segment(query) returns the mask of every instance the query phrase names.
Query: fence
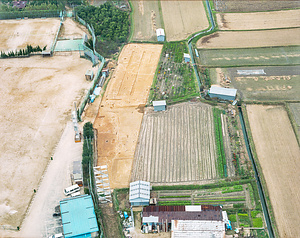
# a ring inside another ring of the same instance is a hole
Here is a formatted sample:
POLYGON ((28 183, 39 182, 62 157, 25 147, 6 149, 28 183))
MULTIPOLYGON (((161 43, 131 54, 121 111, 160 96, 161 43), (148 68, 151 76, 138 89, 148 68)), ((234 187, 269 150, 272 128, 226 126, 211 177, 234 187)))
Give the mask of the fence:
POLYGON ((92 27, 82 19, 75 13, 75 19, 76 19, 83 25, 87 27, 92 36, 93 44, 93 50, 92 50, 85 46, 83 46, 83 49, 90 53, 84 55, 90 55, 90 57, 94 57, 100 60, 102 62, 101 63, 98 67, 97 73, 96 74, 92 85, 84 99, 81 104, 78 110, 78 116, 81 121, 81 116, 88 101, 90 96, 93 92, 97 83, 98 83, 101 76, 101 72, 103 67, 105 63, 105 59, 95 50, 96 38, 93 27, 92 27))
POLYGON ((8 19, 25 18, 35 18, 48 17, 46 18, 53 17, 59 17, 63 14, 62 13, 61 11, 53 10, 39 10, 35 11, 22 11, 4 12, 0 12, 0 20, 8 19))

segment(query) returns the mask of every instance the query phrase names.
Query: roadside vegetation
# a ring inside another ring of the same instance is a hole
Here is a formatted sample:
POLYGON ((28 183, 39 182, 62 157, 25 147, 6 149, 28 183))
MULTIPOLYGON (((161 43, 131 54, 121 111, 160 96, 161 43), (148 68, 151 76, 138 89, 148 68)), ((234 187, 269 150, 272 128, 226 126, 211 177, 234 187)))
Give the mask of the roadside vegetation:
POLYGON ((107 2, 98 7, 92 6, 79 6, 75 8, 76 14, 86 22, 94 28, 95 34, 97 38, 96 49, 99 53, 105 57, 109 57, 118 51, 119 47, 128 40, 130 25, 129 17, 129 13, 125 11, 120 10, 114 6, 111 2, 107 2))
MULTIPOLYGON (((86 122, 83 128, 83 149, 82 158, 83 178, 83 182, 85 187, 87 188, 89 177, 89 167, 90 165, 93 161, 93 146, 92 141, 94 137, 94 135, 93 126, 91 122, 86 122)), ((85 189, 85 193, 89 191, 85 189)))
POLYGON ((181 101, 185 101, 190 99, 199 95, 198 87, 195 81, 195 77, 193 68, 189 63, 184 63, 184 53, 188 53, 188 49, 185 42, 166 42, 163 47, 162 53, 155 78, 152 86, 150 92, 149 99, 149 103, 155 100, 165 100, 169 103, 173 103, 181 101))

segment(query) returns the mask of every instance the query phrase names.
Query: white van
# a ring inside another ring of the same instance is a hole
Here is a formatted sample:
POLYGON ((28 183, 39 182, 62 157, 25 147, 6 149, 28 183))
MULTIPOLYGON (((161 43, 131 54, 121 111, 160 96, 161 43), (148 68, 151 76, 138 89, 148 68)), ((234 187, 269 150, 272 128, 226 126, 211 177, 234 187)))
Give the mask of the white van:
POLYGON ((80 191, 80 186, 79 188, 78 184, 74 184, 76 185, 73 185, 64 189, 64 194, 67 196, 73 193, 80 191))

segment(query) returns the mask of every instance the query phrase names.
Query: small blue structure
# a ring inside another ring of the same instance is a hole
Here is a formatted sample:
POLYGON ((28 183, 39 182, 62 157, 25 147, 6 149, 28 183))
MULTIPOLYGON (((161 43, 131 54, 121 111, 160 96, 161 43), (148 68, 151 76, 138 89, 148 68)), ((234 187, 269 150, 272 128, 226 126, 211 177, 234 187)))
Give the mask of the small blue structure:
POLYGON ((198 50, 196 48, 195 51, 196 57, 199 57, 198 50))
POLYGON ((217 98, 225 100, 234 101, 236 98, 237 89, 228 88, 224 88, 216 86, 211 86, 210 91, 209 89, 209 94, 211 98, 217 98))
POLYGON ((72 238, 74 237, 79 238, 83 238, 96 237, 99 231, 95 214, 93 202, 91 195, 81 195, 83 196, 78 196, 66 199, 60 201, 60 205, 62 221, 64 237, 67 238, 72 238))
POLYGON ((189 54, 184 53, 184 59, 185 63, 189 63, 190 62, 190 58, 191 58, 189 54))
POLYGON ((129 200, 131 204, 131 206, 147 206, 149 205, 150 195, 150 182, 142 181, 137 181, 130 183, 129 200))
POLYGON ((159 28, 159 29, 156 30, 157 37, 157 41, 165 41, 165 34, 164 29, 159 28))
POLYGON ((160 101, 153 101, 154 112, 155 111, 165 111, 166 109, 166 101, 164 100, 160 101))

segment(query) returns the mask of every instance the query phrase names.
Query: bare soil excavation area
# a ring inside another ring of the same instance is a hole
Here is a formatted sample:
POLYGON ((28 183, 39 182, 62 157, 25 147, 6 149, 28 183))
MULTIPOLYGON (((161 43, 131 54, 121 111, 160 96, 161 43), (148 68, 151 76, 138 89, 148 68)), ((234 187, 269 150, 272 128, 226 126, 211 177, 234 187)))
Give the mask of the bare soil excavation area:
POLYGON ((132 175, 132 181, 141 180, 149 181, 153 184, 177 184, 188 183, 192 184, 201 180, 209 180, 218 178, 216 170, 216 151, 212 107, 202 103, 182 103, 175 105, 169 106, 166 112, 154 112, 152 108, 147 108, 142 125, 139 138, 132 175))
POLYGON ((243 48, 260 47, 277 46, 300 45, 300 28, 295 28, 293 29, 268 30, 254 31, 227 31, 217 32, 207 36, 201 38, 197 43, 197 48, 243 48))
POLYGON ((16 20, 0 20, 0 51, 4 51, 6 52, 12 50, 21 49, 25 48, 27 44, 31 44, 33 47, 38 45, 42 48, 47 45, 47 49, 50 49, 56 34, 59 27, 60 21, 58 18, 49 18, 45 19, 38 19, 16 20))
POLYGON ((84 75, 87 69, 91 67, 90 61, 80 58, 78 52, 71 55, 65 56, 56 56, 49 58, 44 58, 40 56, 33 56, 29 58, 17 59, 4 59, 0 60, 0 108, 1 114, 0 119, 1 127, 0 136, 2 140, 0 147, 0 156, 1 160, 0 169, 1 182, 0 189, 0 225, 10 225, 14 227, 19 226, 25 215, 26 210, 43 173, 55 147, 58 142, 65 124, 71 117, 71 110, 73 106, 73 102, 79 100, 90 83, 86 81, 84 75))
POLYGON ((202 1, 181 1, 183 0, 175 1, 167 1, 163 0, 165 1, 161 1, 161 5, 166 33, 166 37, 168 41, 176 41, 183 40, 193 33, 206 29, 209 25, 204 6, 202 1))
POLYGON ((263 12, 239 13, 222 13, 216 14, 217 20, 218 25, 220 30, 247 30, 264 29, 281 28, 300 27, 300 9, 296 10, 279 11, 263 12))
POLYGON ((299 185, 300 181, 299 170, 300 172, 300 149, 286 111, 282 106, 247 105, 247 111, 251 130, 258 158, 267 186, 277 225, 279 231, 280 237, 290 238, 297 237, 300 232, 300 218, 299 214, 300 208, 300 189, 299 185))
POLYGON ((143 111, 149 92, 162 49, 162 45, 141 44, 128 44, 123 49, 119 57, 117 69, 113 74, 110 80, 101 104, 98 115, 94 123, 94 127, 98 130, 98 165, 108 165, 108 171, 111 188, 129 187, 131 170, 140 127, 143 116, 143 111))

